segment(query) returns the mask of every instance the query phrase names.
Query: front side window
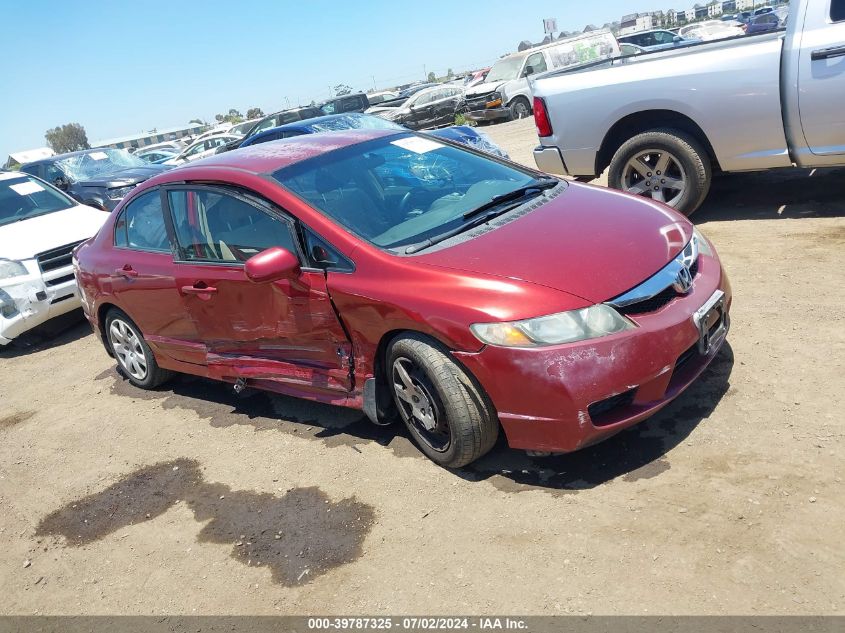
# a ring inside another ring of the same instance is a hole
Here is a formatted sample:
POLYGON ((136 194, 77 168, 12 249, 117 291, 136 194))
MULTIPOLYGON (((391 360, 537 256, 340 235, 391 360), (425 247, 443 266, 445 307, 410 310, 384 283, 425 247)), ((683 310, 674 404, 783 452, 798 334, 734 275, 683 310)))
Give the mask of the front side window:
POLYGON ((268 119, 259 123, 252 132, 251 136, 256 134, 260 132, 271 128, 276 126, 276 119, 272 117, 268 119))
POLYGON ((832 21, 834 22, 845 21, 845 0, 831 0, 830 15, 832 21))
POLYGON ((658 45, 671 44, 675 42, 674 41, 675 36, 673 33, 665 31, 658 31, 653 34, 655 43, 658 45))
POLYGON ((146 251, 167 252, 171 250, 163 215, 159 190, 154 190, 145 193, 131 201, 122 211, 115 224, 115 246, 146 251))
POLYGON ((430 139, 408 134, 396 134, 327 153, 277 171, 272 175, 280 184, 353 233, 384 249, 396 249, 463 226, 467 220, 463 215, 491 202, 496 196, 512 193, 537 181, 532 174, 479 155, 430 139))
POLYGON ((537 53, 528 57, 524 71, 526 75, 544 72, 547 70, 546 63, 542 53, 537 53))
POLYGON ((226 263, 241 263, 269 248, 277 246, 296 252, 290 225, 286 220, 276 218, 241 197, 225 191, 214 189, 180 190, 168 191, 168 199, 178 243, 180 259, 184 261, 200 261, 226 263))

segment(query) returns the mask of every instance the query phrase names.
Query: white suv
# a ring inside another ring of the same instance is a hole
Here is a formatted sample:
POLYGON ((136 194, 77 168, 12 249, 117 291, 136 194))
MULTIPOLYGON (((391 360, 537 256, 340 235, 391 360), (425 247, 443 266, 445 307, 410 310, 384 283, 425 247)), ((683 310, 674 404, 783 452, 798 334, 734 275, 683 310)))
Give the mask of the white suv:
POLYGON ((95 235, 108 217, 108 213, 81 204, 47 183, 26 173, 0 171, 0 346, 5 346, 19 335, 52 318, 82 307, 71 263, 72 250, 80 243, 95 235))

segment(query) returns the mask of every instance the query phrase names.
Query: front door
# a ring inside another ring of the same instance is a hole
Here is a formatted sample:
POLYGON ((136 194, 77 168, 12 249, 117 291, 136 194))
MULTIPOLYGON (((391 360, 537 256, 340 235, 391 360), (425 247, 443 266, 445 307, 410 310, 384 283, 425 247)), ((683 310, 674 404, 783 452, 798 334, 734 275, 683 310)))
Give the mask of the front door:
POLYGON ((292 219, 262 200, 229 188, 183 186, 169 189, 167 198, 178 243, 176 279, 185 309, 191 317, 207 350, 207 361, 210 376, 226 380, 245 379, 274 381, 288 386, 291 391, 329 395, 349 392, 352 388, 351 346, 332 306, 323 271, 305 270, 295 277, 274 282, 253 283, 244 274, 244 262, 255 254, 274 246, 283 247, 298 255, 300 251, 295 242, 292 219))
POLYGON ((825 25, 817 28, 807 28, 801 35, 799 67, 799 110, 804 135, 811 152, 816 155, 845 155, 845 63, 845 0, 831 0, 807 4, 806 25, 825 25))

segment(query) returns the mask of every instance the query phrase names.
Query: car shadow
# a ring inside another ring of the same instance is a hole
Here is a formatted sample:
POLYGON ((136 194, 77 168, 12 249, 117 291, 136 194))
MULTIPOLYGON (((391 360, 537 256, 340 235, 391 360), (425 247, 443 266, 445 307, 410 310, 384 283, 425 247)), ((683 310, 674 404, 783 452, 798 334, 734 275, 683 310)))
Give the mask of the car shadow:
POLYGON ((685 440, 696 427, 711 414, 730 386, 729 381, 734 361, 733 351, 727 342, 709 367, 683 394, 654 416, 601 443, 573 453, 549 457, 529 457, 526 453, 507 448, 503 437, 491 453, 456 473, 468 481, 488 480, 502 490, 512 492, 541 488, 550 490, 574 492, 595 487, 621 476, 626 481, 652 478, 669 469, 672 464, 668 454, 673 448, 685 440))
MULTIPOLYGON (((672 466, 667 453, 687 438, 700 422, 709 416, 727 391, 734 358, 729 343, 725 345, 710 366, 689 389, 655 416, 599 444, 571 454, 549 457, 530 457, 524 452, 508 448, 503 433, 492 452, 466 467, 452 471, 458 476, 471 482, 488 481, 504 491, 517 492, 539 488, 554 491, 572 492, 596 487, 622 475, 627 482, 657 476, 672 466)), ((361 452, 359 446, 376 443, 402 458, 425 459, 412 442, 404 425, 398 422, 388 426, 375 426, 359 411, 251 389, 237 394, 229 387, 213 380, 181 375, 155 391, 142 391, 133 386, 114 367, 96 378, 115 378, 111 390, 113 394, 139 399, 162 400, 163 409, 191 410, 215 428, 246 426, 260 432, 279 432, 321 442, 330 448, 345 446, 361 452)))
POLYGON ((711 221, 804 218, 831 218, 845 216, 845 170, 841 168, 784 169, 750 173, 732 173, 720 174, 715 177, 707 198, 702 206, 692 217, 697 225, 711 221))
POLYGON ((12 343, 0 348, 0 358, 14 358, 63 346, 81 339, 93 333, 81 309, 76 310, 54 318, 13 339, 12 343))

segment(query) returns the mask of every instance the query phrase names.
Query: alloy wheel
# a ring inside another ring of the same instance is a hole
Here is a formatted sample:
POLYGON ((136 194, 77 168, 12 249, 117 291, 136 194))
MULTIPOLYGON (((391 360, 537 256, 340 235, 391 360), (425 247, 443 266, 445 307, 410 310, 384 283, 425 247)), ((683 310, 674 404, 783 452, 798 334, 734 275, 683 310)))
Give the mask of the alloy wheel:
POLYGON ((436 399, 432 395, 433 389, 425 377, 411 360, 404 357, 395 359, 392 370, 392 382, 400 412, 405 422, 415 430, 419 438, 435 451, 446 452, 450 446, 451 438, 449 427, 436 399))
POLYGON ((623 170, 622 179, 623 190, 630 193, 647 197, 674 207, 681 199, 687 189, 687 175, 679 159, 667 150, 649 149, 639 152, 626 163, 623 170))
POLYGON ((121 319, 117 318, 112 320, 109 329, 109 338, 111 345, 119 364, 124 371, 137 380, 141 381, 146 378, 148 370, 148 361, 139 336, 133 327, 121 319))

